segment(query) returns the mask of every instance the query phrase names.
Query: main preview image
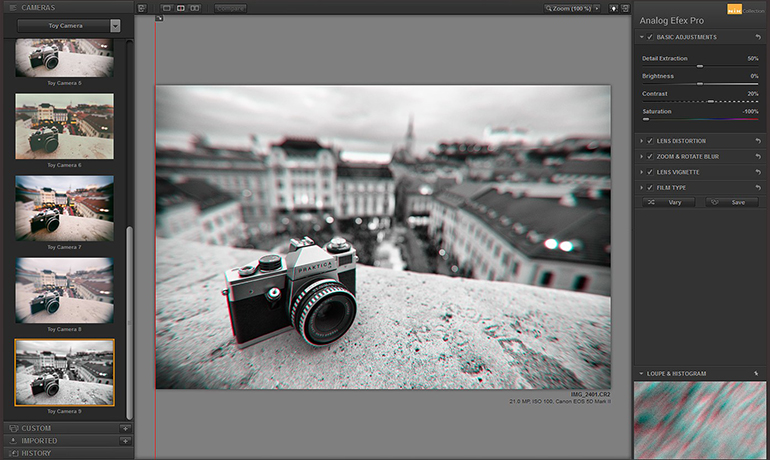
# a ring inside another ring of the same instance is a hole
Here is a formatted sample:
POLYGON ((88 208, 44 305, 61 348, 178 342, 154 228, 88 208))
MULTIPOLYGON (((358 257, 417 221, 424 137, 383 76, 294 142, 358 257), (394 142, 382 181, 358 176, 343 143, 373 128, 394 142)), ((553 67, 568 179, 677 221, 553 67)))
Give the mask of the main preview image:
POLYGON ((156 152, 156 388, 165 389, 606 389, 611 387, 610 236, 610 86, 157 86, 156 152), (207 108, 197 117, 185 116, 202 107, 207 108))

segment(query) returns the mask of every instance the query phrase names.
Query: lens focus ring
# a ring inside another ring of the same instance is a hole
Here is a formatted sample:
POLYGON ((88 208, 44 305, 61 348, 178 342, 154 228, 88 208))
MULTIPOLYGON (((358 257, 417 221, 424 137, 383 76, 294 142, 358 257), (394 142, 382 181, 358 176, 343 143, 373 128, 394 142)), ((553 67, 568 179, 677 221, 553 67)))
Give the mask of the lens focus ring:
POLYGON ((290 318, 293 325, 306 342, 314 346, 322 346, 330 344, 340 338, 351 326, 356 314, 356 304, 355 297, 339 282, 332 280, 325 280, 312 284, 303 290, 292 303, 290 318), (339 323, 325 336, 321 337, 312 325, 308 324, 310 318, 319 316, 318 312, 313 314, 315 310, 324 308, 325 303, 327 309, 334 309, 340 314, 339 323), (329 307, 330 303, 334 307, 329 307))

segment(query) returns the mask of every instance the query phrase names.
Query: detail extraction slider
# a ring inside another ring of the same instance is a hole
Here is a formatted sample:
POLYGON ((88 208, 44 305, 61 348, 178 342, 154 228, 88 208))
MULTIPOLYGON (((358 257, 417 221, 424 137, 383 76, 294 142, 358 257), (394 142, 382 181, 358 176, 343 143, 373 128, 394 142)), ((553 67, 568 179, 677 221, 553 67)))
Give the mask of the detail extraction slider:
POLYGON ((19 19, 17 22, 17 31, 20 33, 46 33, 69 34, 98 33, 117 33, 121 32, 121 23, 120 19, 19 19))

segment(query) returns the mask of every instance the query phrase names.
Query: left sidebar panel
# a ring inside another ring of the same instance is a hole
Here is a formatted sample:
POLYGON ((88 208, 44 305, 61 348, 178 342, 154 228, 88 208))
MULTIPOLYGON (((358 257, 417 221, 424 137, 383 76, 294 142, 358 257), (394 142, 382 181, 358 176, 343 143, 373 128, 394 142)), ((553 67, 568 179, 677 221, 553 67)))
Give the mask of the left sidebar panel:
POLYGON ((133 156, 131 135, 133 116, 133 2, 118 1, 104 2, 64 1, 43 2, 7 1, 3 3, 2 141, 3 145, 2 191, 4 215, 2 229, 3 312, 0 319, 2 329, 3 399, 3 458, 134 458, 133 399, 131 338, 127 334, 131 314, 132 246, 129 240, 133 223, 133 156))

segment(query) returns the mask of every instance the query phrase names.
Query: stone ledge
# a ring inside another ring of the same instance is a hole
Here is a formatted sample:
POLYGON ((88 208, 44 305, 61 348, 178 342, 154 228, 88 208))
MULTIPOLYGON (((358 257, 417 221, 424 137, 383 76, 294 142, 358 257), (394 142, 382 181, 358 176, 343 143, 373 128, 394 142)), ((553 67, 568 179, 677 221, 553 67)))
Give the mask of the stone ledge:
POLYGON ((16 373, 16 405, 54 405, 61 406, 84 405, 102 405, 107 406, 113 404, 113 386, 104 384, 69 380, 59 378, 60 391, 52 397, 45 394, 32 395, 30 383, 39 376, 30 374, 16 373))
POLYGON ((102 241, 114 241, 114 223, 110 221, 66 215, 60 215, 60 226, 53 233, 43 228, 31 233, 30 218, 38 213, 34 211, 27 211, 22 209, 17 204, 16 211, 16 240, 59 242, 102 241))
POLYGON ((92 300, 71 298, 60 296, 60 309, 53 314, 42 311, 35 314, 31 314, 30 301, 39 294, 31 290, 31 285, 16 284, 16 321, 23 323, 58 324, 113 323, 114 309, 114 304, 92 300))
POLYGON ((58 148, 49 154, 43 149, 32 151, 29 144, 29 136, 36 130, 20 127, 16 127, 16 159, 53 160, 59 160, 114 159, 114 143, 112 139, 64 134, 59 134, 58 138, 59 142, 58 148))
POLYGON ((311 348, 293 331, 241 350, 235 346, 225 299, 222 294, 225 270, 257 259, 265 252, 219 247, 167 239, 156 239, 156 366, 158 388, 259 389, 517 389, 572 388, 606 389, 610 387, 610 301, 608 297, 521 285, 396 271, 358 265, 357 272, 358 315, 353 326, 343 338, 326 348, 311 348))

